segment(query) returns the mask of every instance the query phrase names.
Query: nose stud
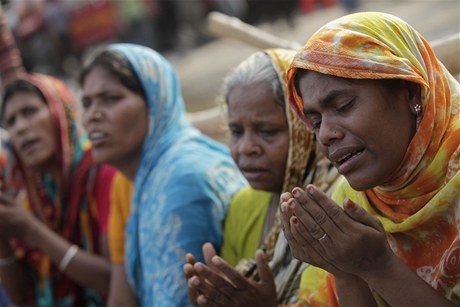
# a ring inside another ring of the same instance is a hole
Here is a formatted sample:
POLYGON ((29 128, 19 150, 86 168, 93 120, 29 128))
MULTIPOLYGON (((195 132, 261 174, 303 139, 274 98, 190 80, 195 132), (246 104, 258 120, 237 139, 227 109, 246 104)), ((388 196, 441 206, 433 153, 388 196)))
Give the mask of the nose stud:
POLYGON ((94 118, 99 120, 100 119, 102 118, 102 113, 98 111, 96 113, 95 111, 94 118))

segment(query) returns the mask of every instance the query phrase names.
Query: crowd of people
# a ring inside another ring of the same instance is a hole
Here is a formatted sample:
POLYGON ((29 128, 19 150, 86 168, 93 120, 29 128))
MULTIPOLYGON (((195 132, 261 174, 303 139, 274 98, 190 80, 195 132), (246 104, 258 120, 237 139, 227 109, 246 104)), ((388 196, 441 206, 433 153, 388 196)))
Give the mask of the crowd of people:
POLYGON ((8 27, 1 27, 2 91, 0 121, 7 134, 2 134, 0 201, 0 301, 9 301, 12 305, 51 306, 453 306, 460 304, 460 85, 438 59, 424 37, 400 18, 386 13, 364 12, 344 16, 322 26, 300 50, 270 49, 257 52, 230 71, 223 83, 222 102, 225 106, 230 137, 229 145, 214 141, 187 119, 179 81, 173 67, 157 50, 137 44, 114 43, 90 55, 78 75, 83 97, 77 102, 63 82, 48 75, 26 72, 8 27))

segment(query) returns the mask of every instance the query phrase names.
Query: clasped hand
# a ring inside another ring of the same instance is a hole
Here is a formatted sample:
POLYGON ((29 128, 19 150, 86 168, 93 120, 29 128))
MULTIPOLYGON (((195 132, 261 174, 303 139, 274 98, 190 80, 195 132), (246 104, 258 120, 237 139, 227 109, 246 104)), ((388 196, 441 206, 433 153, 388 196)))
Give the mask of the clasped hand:
POLYGON ((335 275, 340 274, 351 274, 360 276, 373 270, 377 269, 394 255, 389 246, 384 229, 379 220, 369 214, 362 208, 350 200, 344 200, 343 209, 321 191, 311 184, 304 190, 298 187, 294 188, 291 193, 282 193, 280 207, 284 233, 294 257, 302 261, 324 269, 335 275))

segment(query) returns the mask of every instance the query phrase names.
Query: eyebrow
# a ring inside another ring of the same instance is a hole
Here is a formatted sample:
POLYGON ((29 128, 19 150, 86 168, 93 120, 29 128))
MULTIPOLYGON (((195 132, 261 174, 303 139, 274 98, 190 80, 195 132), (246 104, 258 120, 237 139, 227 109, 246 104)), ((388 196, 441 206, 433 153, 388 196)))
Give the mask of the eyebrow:
MULTIPOLYGON (((326 108, 331 106, 336 98, 342 95, 347 92, 347 89, 340 89, 338 90, 333 90, 326 95, 326 96, 319 100, 319 104, 322 108, 326 108)), ((304 115, 308 116, 306 115, 316 114, 317 112, 310 109, 306 109, 304 106, 303 111, 304 115)))

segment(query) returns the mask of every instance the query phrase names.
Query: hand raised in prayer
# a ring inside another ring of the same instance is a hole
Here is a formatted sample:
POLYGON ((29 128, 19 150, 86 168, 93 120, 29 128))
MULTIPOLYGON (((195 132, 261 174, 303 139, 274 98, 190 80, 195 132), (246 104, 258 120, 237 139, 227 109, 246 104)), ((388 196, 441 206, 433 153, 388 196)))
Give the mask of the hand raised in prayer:
POLYGON ((312 185, 308 185, 305 191, 297 186, 291 193, 283 193, 281 197, 281 214, 285 236, 288 240, 293 256, 300 260, 322 268, 335 275, 340 274, 352 274, 360 276, 364 273, 377 269, 386 261, 395 256, 389 246, 383 226, 377 219, 369 214, 362 208, 350 200, 344 201, 344 210, 321 191, 312 185))
POLYGON ((198 263, 194 263, 194 276, 188 279, 189 293, 194 293, 195 303, 200 306, 277 306, 276 289, 271 271, 266 260, 263 251, 258 250, 256 254, 256 262, 258 269, 260 280, 259 282, 252 281, 247 279, 221 258, 217 256, 214 249, 211 244, 208 243, 203 246, 203 251, 208 264, 198 263))

